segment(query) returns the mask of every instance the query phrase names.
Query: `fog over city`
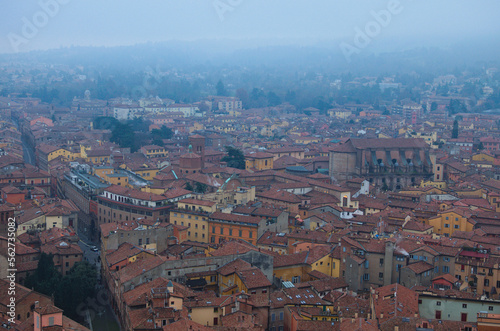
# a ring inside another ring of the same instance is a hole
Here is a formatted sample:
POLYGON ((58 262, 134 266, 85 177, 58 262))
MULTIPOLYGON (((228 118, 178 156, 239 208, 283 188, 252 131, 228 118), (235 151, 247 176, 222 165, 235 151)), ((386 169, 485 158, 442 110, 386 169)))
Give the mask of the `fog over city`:
POLYGON ((2 7, 4 17, 0 23, 0 53, 21 52, 78 46, 118 46, 171 41, 217 41, 226 40, 227 45, 234 43, 231 48, 286 44, 307 46, 318 45, 335 48, 331 43, 345 42, 352 43, 358 28, 364 31, 368 27, 376 38, 370 45, 371 51, 393 50, 397 48, 410 48, 424 46, 434 46, 447 47, 458 42, 480 39, 494 41, 500 26, 497 14, 500 9, 500 2, 492 0, 476 2, 463 0, 425 1, 400 0, 394 1, 339 1, 321 0, 315 1, 283 0, 270 1, 260 0, 210 0, 160 1, 154 0, 140 1, 104 1, 45 0, 24 2, 3 0, 2 7), (374 28, 370 21, 382 22, 381 29, 374 28))

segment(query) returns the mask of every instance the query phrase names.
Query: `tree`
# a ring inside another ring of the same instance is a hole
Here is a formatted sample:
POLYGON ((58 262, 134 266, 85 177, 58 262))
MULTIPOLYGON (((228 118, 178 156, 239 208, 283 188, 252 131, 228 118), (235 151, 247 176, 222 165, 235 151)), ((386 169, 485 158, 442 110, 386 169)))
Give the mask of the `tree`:
POLYGON ((205 193, 208 188, 206 184, 202 183, 196 182, 195 188, 196 186, 195 192, 200 193, 205 193))
POLYGON ((163 142, 162 139, 169 139, 171 138, 173 134, 172 130, 164 125, 159 129, 152 129, 151 134, 153 139, 153 143, 160 146, 163 146, 163 142))
POLYGON ((72 318, 78 318, 77 309, 78 305, 84 302, 89 297, 94 297, 96 293, 97 273, 95 267, 85 260, 74 265, 69 274, 63 277, 60 283, 58 292, 55 298, 56 307, 57 306, 64 310, 65 314, 72 318))
POLYGON ((222 81, 220 80, 219 80, 216 86, 217 95, 220 96, 226 96, 227 93, 224 85, 222 81))
POLYGON ((194 190, 190 182, 187 182, 185 186, 185 189, 190 191, 194 191, 194 190))
POLYGON ((452 139, 454 139, 458 138, 458 122, 455 118, 453 125, 452 134, 451 133, 452 139))
POLYGON ((280 99, 273 91, 269 91, 267 95, 267 102, 269 106, 276 106, 282 103, 280 99))
POLYGON ((114 129, 113 129, 111 138, 111 142, 117 143, 120 147, 125 148, 130 148, 133 152, 135 147, 134 141, 135 143, 135 134, 130 125, 126 124, 118 123, 114 129))
POLYGON ((228 167, 230 167, 240 169, 245 169, 245 158, 241 150, 238 149, 230 146, 226 146, 226 151, 228 155, 227 155, 221 159, 221 161, 226 162, 228 167))
POLYGON ((135 117, 135 118, 128 122, 128 123, 132 128, 134 131, 138 131, 148 133, 149 131, 149 125, 152 123, 149 121, 144 121, 142 117, 135 117))
POLYGON ((432 102, 431 105, 430 110, 431 112, 437 110, 438 106, 439 105, 435 102, 432 102))
POLYGON ((266 95, 262 89, 254 88, 251 93, 250 96, 250 107, 255 108, 259 108, 266 107, 268 101, 266 95))
POLYGON ((46 295, 51 296, 57 292, 61 277, 54 264, 53 259, 53 255, 51 254, 42 253, 38 262, 37 268, 33 274, 27 277, 25 283, 25 287, 32 288, 36 291, 46 295))
POLYGON ((165 125, 161 125, 163 126, 158 130, 159 129, 153 129, 150 133, 154 136, 156 136, 162 139, 168 139, 172 138, 173 133, 171 128, 165 126, 165 125))
POLYGON ((112 117, 102 116, 98 116, 100 117, 95 118, 93 122, 93 128, 97 130, 109 130, 113 131, 115 128, 119 123, 119 122, 116 118, 112 117))
POLYGON ((249 101, 249 97, 248 93, 245 89, 241 88, 240 88, 236 90, 236 97, 240 99, 242 103, 243 108, 247 108, 248 106, 249 101))
POLYGON ((478 146, 478 150, 484 150, 484 146, 483 142, 480 142, 478 146))
POLYGON ((467 110, 464 104, 458 100, 454 99, 452 99, 451 101, 450 99, 450 104, 448 106, 449 116, 451 116, 458 113, 466 112, 467 110))

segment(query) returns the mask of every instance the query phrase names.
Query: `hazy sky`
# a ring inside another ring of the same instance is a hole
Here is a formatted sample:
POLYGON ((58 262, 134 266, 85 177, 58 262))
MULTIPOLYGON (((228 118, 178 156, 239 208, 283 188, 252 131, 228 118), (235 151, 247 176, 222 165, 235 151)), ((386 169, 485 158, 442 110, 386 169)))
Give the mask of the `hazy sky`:
POLYGON ((0 21, 0 53, 5 53, 72 46, 110 46, 173 40, 224 39, 242 39, 267 40, 268 44, 277 41, 302 43, 329 40, 340 40, 355 47, 356 27, 363 31, 367 28, 372 28, 370 39, 371 44, 389 42, 393 39, 414 41, 430 40, 434 43, 447 43, 473 37, 496 37, 500 29, 500 1, 496 0, 437 0, 302 0, 101 0, 28 0, 22 1, 0 0, 3 15, 0 21), (387 17, 382 17, 381 24, 377 22, 372 12, 388 11, 391 7, 394 13, 387 17))

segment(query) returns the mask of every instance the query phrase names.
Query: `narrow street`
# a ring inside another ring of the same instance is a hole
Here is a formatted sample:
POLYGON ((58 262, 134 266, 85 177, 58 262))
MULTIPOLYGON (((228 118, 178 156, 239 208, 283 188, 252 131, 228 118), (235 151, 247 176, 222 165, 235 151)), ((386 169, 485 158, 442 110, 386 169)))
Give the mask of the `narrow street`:
MULTIPOLYGON (((21 136, 21 139, 23 151, 23 158, 25 162, 35 166, 36 165, 36 161, 34 148, 31 147, 27 142, 24 136, 21 136)), ((19 126, 17 122, 12 119, 11 120, 11 121, 15 126, 17 130, 19 130, 19 126)))
POLYGON ((88 240, 84 233, 79 233, 80 241, 77 243, 83 252, 83 258, 96 267, 98 278, 97 289, 97 293, 96 297, 87 299, 88 309, 86 316, 86 320, 90 319, 89 328, 98 331, 119 331, 120 327, 117 319, 108 300, 103 300, 107 298, 107 291, 104 286, 102 281, 101 274, 100 250, 95 252, 91 249, 95 246, 100 249, 99 244, 95 244, 88 240))

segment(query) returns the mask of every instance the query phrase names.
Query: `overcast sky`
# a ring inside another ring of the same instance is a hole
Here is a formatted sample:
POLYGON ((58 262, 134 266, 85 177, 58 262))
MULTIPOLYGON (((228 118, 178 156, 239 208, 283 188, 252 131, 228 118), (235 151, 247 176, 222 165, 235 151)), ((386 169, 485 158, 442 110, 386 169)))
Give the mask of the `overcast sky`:
POLYGON ((283 43, 303 43, 330 40, 341 40, 353 46, 357 28, 364 30, 368 27, 372 28, 371 44, 386 43, 392 40, 407 40, 421 43, 423 39, 439 45, 477 37, 495 38, 500 30, 500 1, 496 0, 437 0, 302 0, 101 0, 27 0, 23 1, 0 0, 3 15, 0 21, 0 53, 75 46, 111 46, 174 40, 223 39, 241 39, 264 40, 267 44, 279 41, 283 43), (376 22, 372 12, 386 11, 391 7, 394 13, 381 24, 376 22), (50 14, 44 13, 43 4, 53 4, 44 10, 50 14))

